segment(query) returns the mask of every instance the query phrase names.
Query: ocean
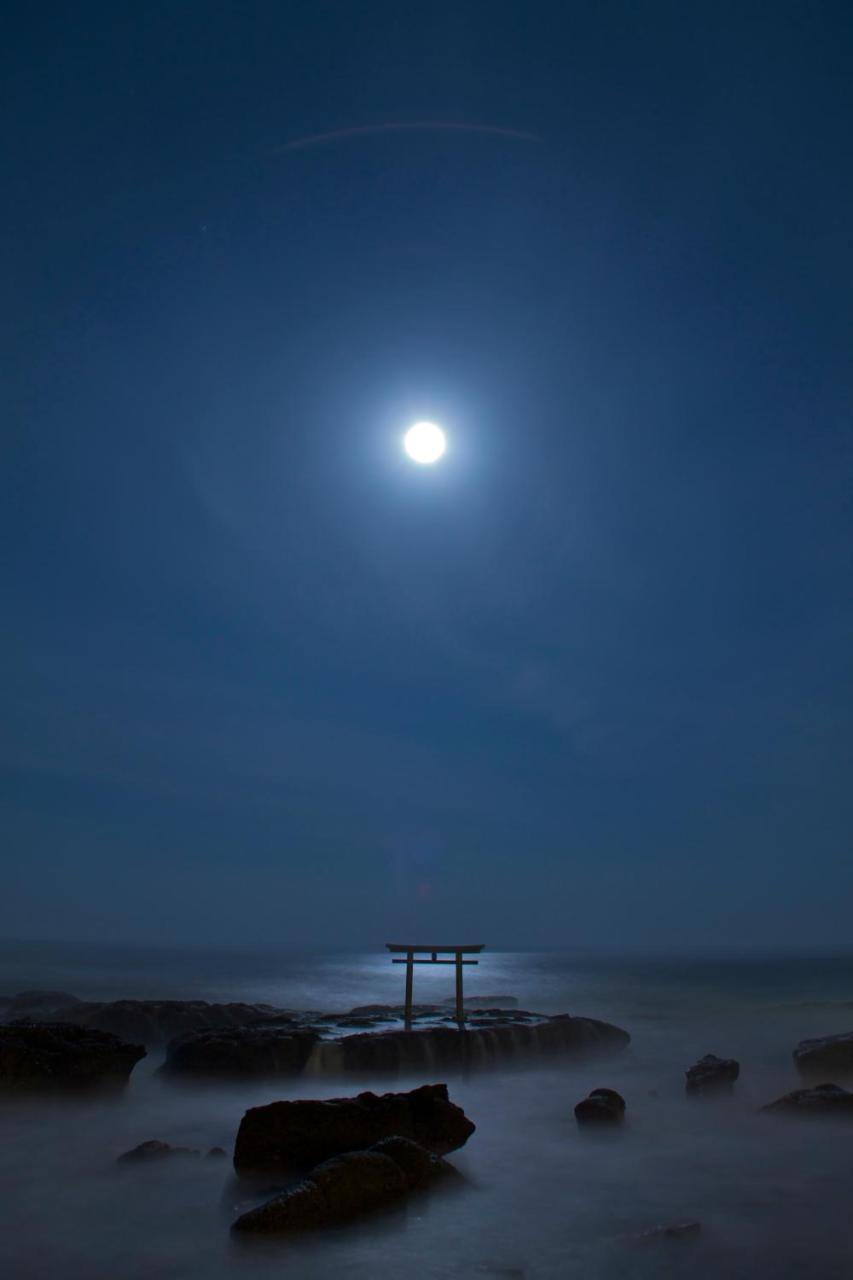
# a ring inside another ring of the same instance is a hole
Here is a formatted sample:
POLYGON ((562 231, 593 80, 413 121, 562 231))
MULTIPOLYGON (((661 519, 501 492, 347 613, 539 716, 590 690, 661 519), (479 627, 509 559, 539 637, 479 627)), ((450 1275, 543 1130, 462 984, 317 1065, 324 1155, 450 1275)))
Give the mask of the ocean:
MULTIPOLYGON (((238 1195, 226 1161, 167 1161, 150 1167, 118 1167, 117 1155, 149 1137, 196 1148, 231 1147, 244 1109, 282 1097, 327 1097, 418 1085, 424 1079, 323 1079, 177 1086, 155 1073, 163 1055, 155 1051, 135 1067, 128 1090, 116 1099, 3 1099, 0 1104, 0 1275, 9 1280, 281 1280, 499 1277, 532 1280, 606 1280, 670 1276, 840 1280, 853 1272, 853 1124, 792 1120, 760 1113, 760 1105, 799 1085, 790 1054, 800 1038, 853 1030, 853 954, 613 956, 486 950, 478 967, 466 969, 466 995, 514 995, 523 1009, 600 1017, 627 1029, 633 1038, 628 1052, 595 1061, 565 1058, 447 1078, 451 1095, 478 1126, 468 1144, 450 1157, 466 1181, 436 1194, 411 1198, 395 1213, 297 1242, 237 1246, 228 1235, 238 1195), (698 1102, 684 1096, 685 1069, 708 1051, 740 1060, 742 1073, 732 1095, 698 1102), (573 1104, 598 1085, 616 1088, 627 1100, 627 1125, 618 1132, 594 1135, 577 1130, 573 1104), (651 1227, 701 1221, 700 1235, 638 1242, 651 1227)), ((380 946, 361 952, 167 949, 0 942, 0 995, 36 988, 64 990, 86 999, 158 998, 260 1001, 291 1008, 333 1011, 402 999, 402 973, 380 946)), ((452 968, 415 972, 415 1000, 429 1002, 453 995, 452 968)))

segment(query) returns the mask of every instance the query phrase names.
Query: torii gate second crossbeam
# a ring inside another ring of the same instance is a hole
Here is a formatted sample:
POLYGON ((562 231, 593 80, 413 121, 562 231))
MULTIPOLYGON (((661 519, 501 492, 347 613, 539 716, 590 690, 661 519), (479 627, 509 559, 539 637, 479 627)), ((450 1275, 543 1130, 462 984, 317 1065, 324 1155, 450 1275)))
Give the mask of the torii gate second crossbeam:
POLYGON ((407 1027, 411 1025, 413 988, 413 964, 454 964, 456 971, 456 1019, 460 1024, 464 1022, 463 976, 463 965, 478 964, 478 959, 462 959, 465 954, 479 954, 484 948, 485 944, 461 945, 423 945, 392 943, 387 943, 386 948, 393 953, 404 953, 405 958, 393 958, 391 963, 406 964, 405 1013, 405 1022, 407 1027), (439 955, 451 955, 451 959, 439 959, 439 955), (415 956, 423 954, 428 958, 416 959, 415 956))

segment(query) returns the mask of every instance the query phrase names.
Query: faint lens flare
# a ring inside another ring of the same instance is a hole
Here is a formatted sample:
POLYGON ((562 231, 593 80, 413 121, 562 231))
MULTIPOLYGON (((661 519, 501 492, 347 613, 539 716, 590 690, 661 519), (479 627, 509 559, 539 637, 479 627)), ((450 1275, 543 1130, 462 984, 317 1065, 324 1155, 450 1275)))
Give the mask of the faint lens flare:
POLYGON ((387 134, 411 132, 442 132, 490 135, 523 142, 540 144, 544 139, 529 131, 483 124, 469 124, 461 122, 418 121, 406 123, 391 122, 372 125, 348 127, 298 138, 272 150, 276 154, 318 146, 340 141, 387 134))

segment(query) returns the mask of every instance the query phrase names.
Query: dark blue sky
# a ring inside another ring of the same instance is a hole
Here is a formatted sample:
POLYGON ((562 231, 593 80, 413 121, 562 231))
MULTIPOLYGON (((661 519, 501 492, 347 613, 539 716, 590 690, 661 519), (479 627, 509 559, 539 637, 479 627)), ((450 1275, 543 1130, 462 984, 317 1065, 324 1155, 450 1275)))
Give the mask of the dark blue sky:
POLYGON ((3 373, 4 827, 0 933, 10 936, 222 942, 374 942, 407 932, 499 944, 841 943, 850 940, 853 571, 851 394, 853 11, 848 4, 211 3, 14 5, 4 30, 3 373), (419 470, 401 455, 399 433, 420 416, 442 422, 452 444, 441 466, 419 470), (534 139, 455 129, 376 131, 289 150, 288 143, 333 130, 426 121, 520 130, 534 139))

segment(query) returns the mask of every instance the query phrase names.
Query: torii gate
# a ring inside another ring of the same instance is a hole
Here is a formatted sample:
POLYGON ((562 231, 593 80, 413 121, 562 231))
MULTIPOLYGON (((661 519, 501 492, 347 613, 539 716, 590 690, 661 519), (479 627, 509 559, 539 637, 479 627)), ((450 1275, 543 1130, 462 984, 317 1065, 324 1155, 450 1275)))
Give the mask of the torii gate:
POLYGON ((413 964, 454 964, 456 972, 456 1019, 461 1025, 464 1021, 463 976, 463 965, 477 965, 478 959, 468 960, 461 958, 467 954, 479 954, 484 948, 485 944, 458 946, 452 945, 448 946, 389 943, 385 947, 392 953, 405 953, 405 959, 393 958, 392 963, 406 964, 405 1011, 405 1022, 407 1027, 411 1024, 413 987, 413 964), (451 954, 453 959, 438 959, 439 954, 451 954), (424 959, 415 959, 415 954, 426 954, 429 958, 424 959))

